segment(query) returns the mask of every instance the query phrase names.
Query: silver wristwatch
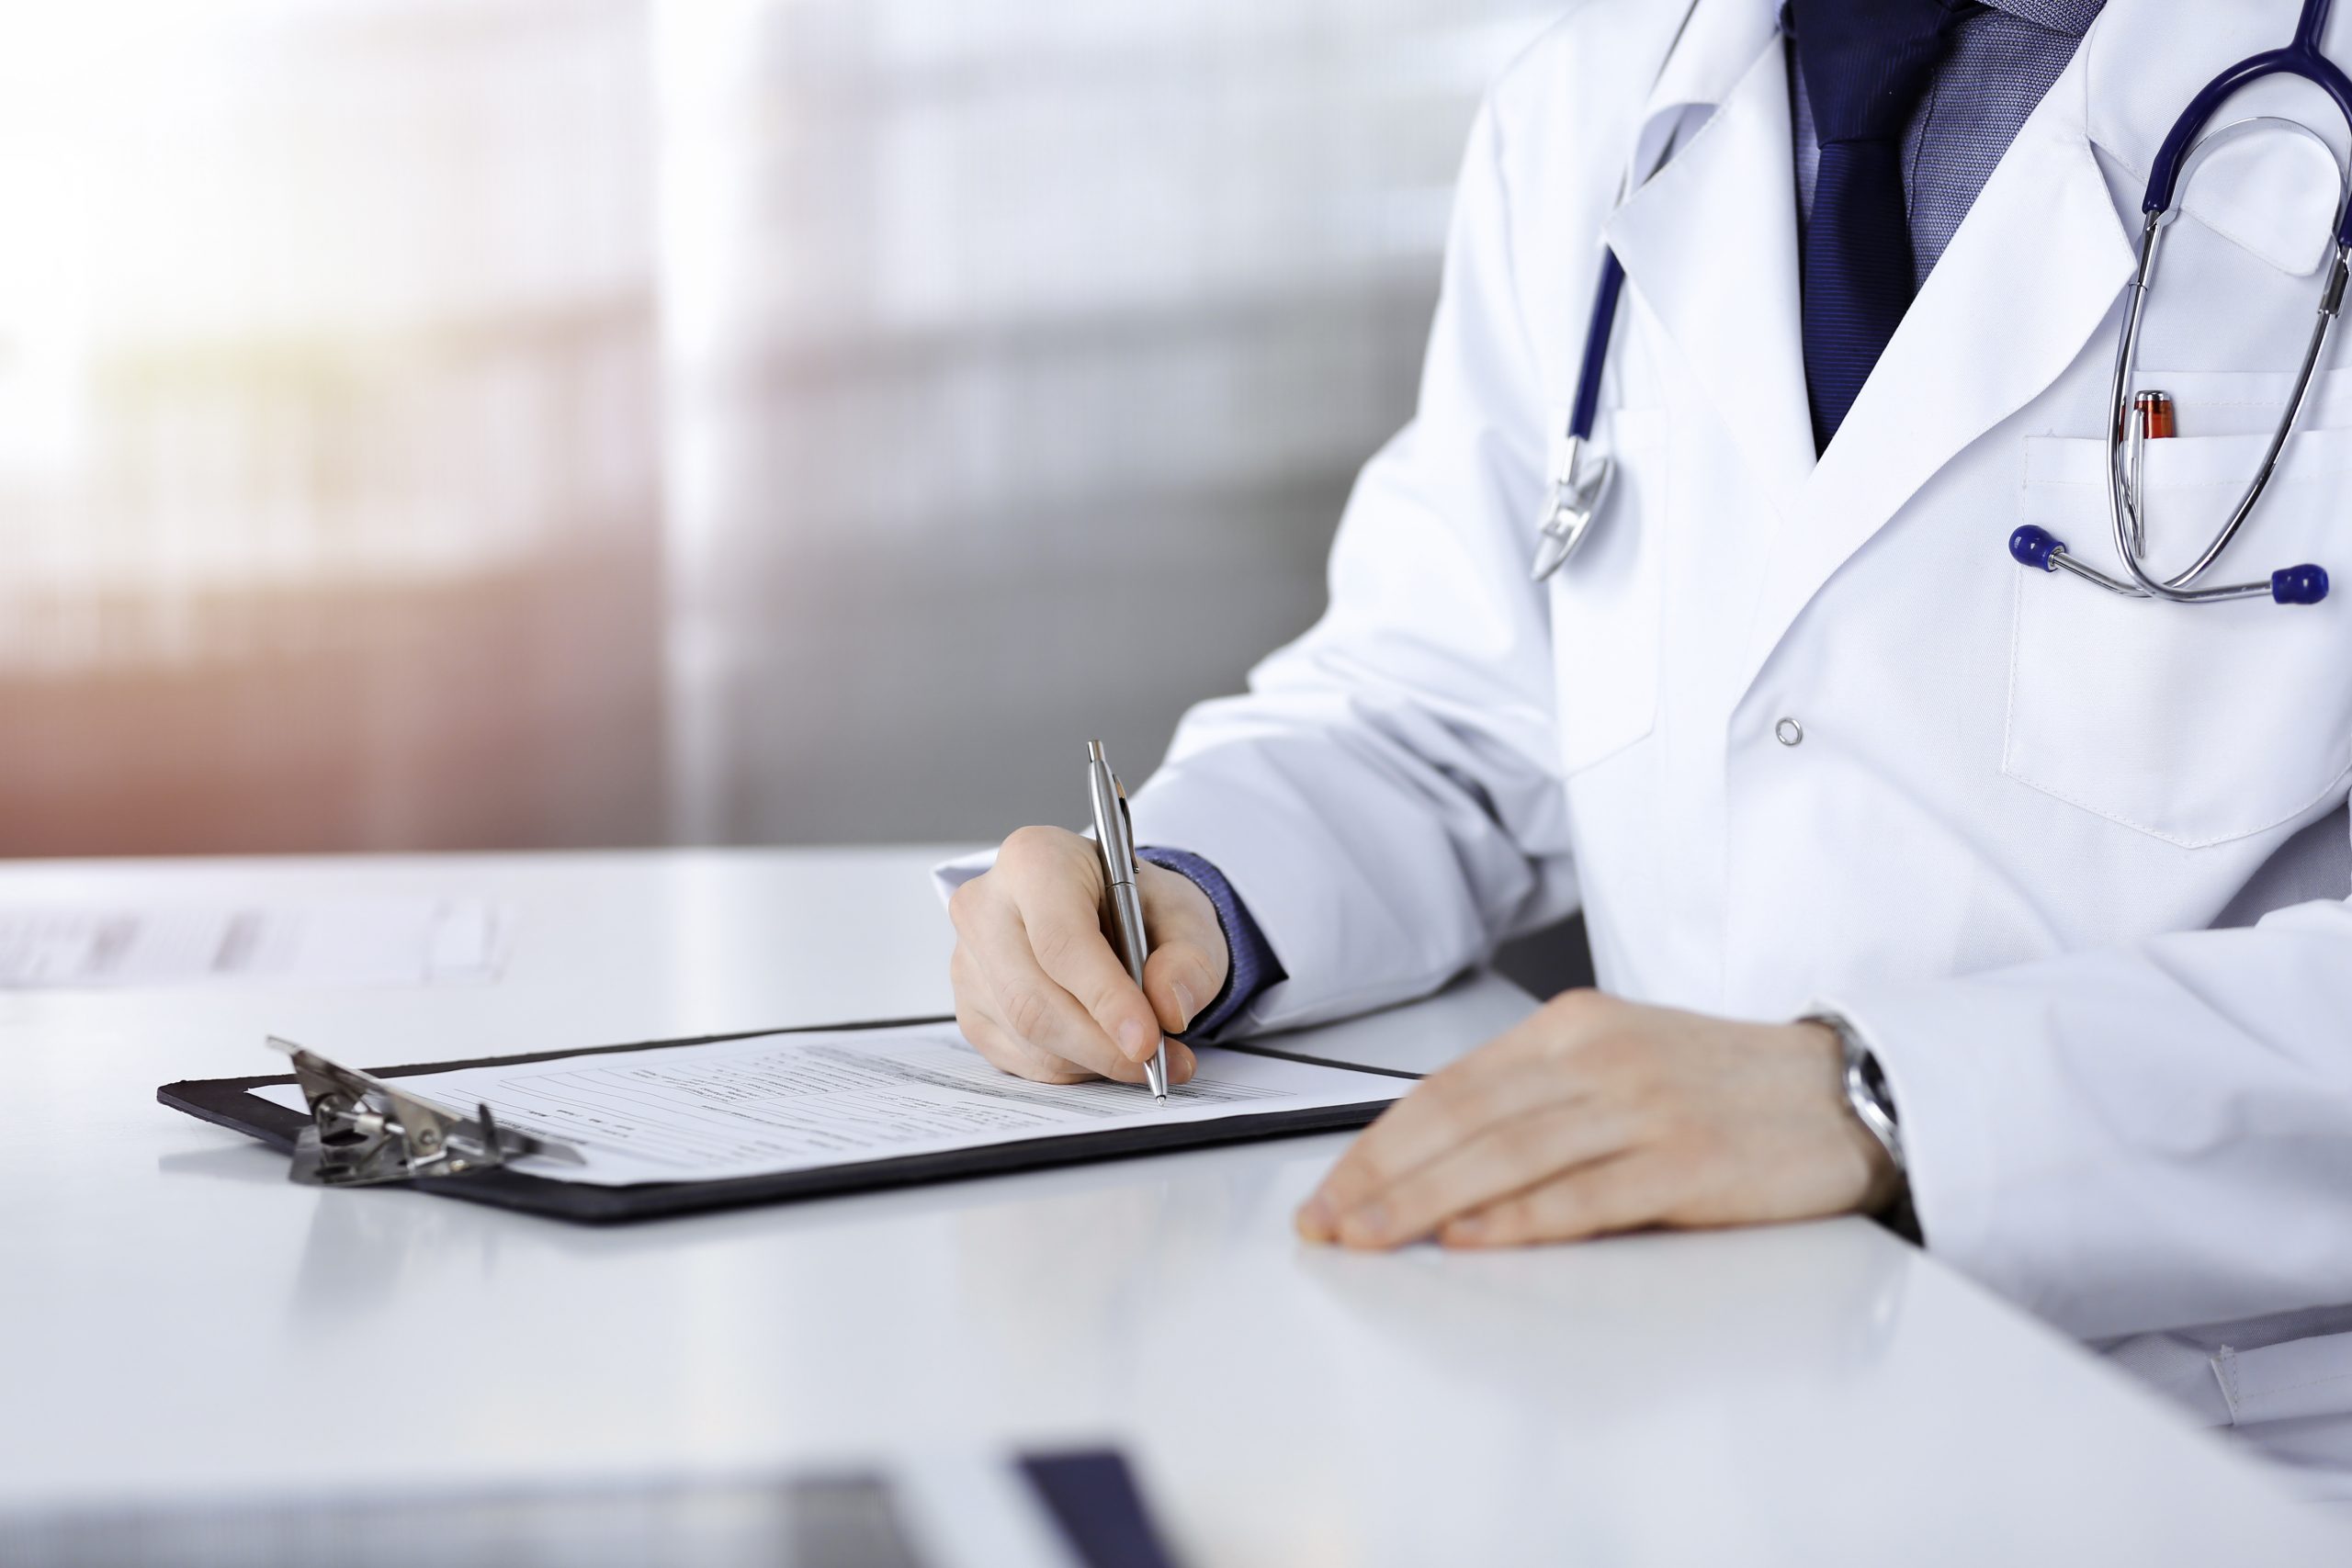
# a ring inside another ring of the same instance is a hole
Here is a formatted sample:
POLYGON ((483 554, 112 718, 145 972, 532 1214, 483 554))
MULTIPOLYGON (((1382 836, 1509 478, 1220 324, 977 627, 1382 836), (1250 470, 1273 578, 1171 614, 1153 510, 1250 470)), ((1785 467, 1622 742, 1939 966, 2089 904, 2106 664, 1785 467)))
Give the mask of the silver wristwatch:
POLYGON ((1825 1025, 1836 1032, 1842 1044, 1846 1097, 1855 1115, 1884 1150, 1898 1174, 1907 1172, 1901 1132, 1892 1097, 1876 1058, 1845 1019, 1825 1013, 1806 1020, 1825 1025))

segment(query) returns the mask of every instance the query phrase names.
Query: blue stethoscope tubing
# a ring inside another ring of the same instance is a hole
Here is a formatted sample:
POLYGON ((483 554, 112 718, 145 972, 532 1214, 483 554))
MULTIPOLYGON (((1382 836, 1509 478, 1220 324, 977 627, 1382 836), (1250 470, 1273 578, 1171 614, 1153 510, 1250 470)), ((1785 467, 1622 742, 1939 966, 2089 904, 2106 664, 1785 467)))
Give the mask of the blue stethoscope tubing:
MULTIPOLYGON (((2352 130, 2352 79, 2324 55, 2320 42, 2334 0, 2304 0, 2290 43, 2238 62, 2201 88, 2168 132, 2154 159, 2143 206, 2143 224, 2110 389, 2108 487, 2112 536, 2130 580, 2118 579, 2074 558, 2063 542, 2035 525, 2020 527, 2008 538, 2008 552, 2021 564, 2047 571, 2064 570, 2120 595, 2188 604, 2265 597, 2284 604, 2319 604, 2329 592, 2328 573, 2313 563, 2274 571, 2267 581, 2192 587, 2234 539, 2269 481, 2308 398, 2311 382, 2342 305, 2352 264, 2352 180, 2340 191, 2332 258, 2293 392, 2254 479, 2214 538, 2188 569, 2166 579, 2149 571, 2137 548, 2145 533, 2137 483, 2141 439, 2127 405, 2146 299, 2154 274, 2163 228, 2171 217, 2183 172, 2222 103, 2258 80, 2283 75, 2308 81, 2326 94, 2352 130)), ((1608 489, 1611 463, 1590 444, 1601 380, 1625 274, 1615 254, 1604 245, 1574 403, 1563 445, 1553 467, 1551 502, 1539 529, 1532 575, 1539 583, 1557 571, 1588 535, 1608 489)))
POLYGON ((1613 464, 1608 457, 1592 451, 1590 438, 1597 413, 1600 389, 1625 273, 1614 252, 1604 244, 1576 394, 1563 447, 1553 464, 1551 502, 1540 526, 1532 579, 1539 584, 1556 573, 1585 538, 1606 496, 1613 464))

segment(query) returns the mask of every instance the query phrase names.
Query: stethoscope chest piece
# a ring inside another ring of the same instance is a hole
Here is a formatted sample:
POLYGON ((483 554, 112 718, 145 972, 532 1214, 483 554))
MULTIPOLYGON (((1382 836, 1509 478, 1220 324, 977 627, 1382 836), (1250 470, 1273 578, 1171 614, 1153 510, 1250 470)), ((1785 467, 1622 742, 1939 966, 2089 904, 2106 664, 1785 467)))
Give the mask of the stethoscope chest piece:
POLYGON ((1538 584, 1552 577, 1581 545, 1606 499, 1613 473, 1613 464, 1608 456, 1589 452, 1581 436, 1567 435, 1554 470, 1552 503, 1541 525, 1532 575, 1538 584))

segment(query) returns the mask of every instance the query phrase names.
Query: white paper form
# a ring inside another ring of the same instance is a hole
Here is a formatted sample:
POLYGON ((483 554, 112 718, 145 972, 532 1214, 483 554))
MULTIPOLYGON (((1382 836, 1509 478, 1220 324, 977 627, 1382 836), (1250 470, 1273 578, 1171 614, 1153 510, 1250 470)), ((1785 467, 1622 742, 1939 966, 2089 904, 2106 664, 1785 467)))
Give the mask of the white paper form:
POLYGON ((140 907, 0 907, 0 989, 132 987, 236 984, 401 986, 481 983, 496 979, 511 942, 515 917, 507 907, 477 897, 414 897, 297 902, 140 907))
MULTIPOLYGON (((537 1175, 608 1186, 772 1174, 978 1147, 1048 1136, 1394 1100, 1410 1083, 1395 1077, 1204 1047, 1196 1050, 1198 1072, 1160 1107, 1141 1086, 1102 1082, 1043 1085, 1005 1075, 983 1060, 949 1023, 872 1030, 811 1032, 468 1068, 394 1079, 404 1092, 466 1114, 486 1101, 499 1121, 573 1145, 587 1159, 583 1167, 525 1158, 515 1168, 537 1175)), ((301 1109, 300 1089, 289 1084, 254 1091, 281 1105, 301 1109)))

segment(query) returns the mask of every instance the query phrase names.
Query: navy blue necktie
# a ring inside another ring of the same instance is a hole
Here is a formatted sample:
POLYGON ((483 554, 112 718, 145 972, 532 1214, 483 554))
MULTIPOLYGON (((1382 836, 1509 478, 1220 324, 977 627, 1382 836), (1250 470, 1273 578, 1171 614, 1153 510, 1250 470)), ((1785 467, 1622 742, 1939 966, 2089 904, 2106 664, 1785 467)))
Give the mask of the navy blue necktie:
POLYGON ((1914 295, 1914 268, 1901 168, 1902 135, 1947 47, 1947 33, 1962 6, 1939 0, 1796 0, 1792 6, 1796 59, 1819 141, 1818 175, 1803 251, 1802 323, 1806 378, 1817 450, 1826 448, 1908 308, 1914 295))

